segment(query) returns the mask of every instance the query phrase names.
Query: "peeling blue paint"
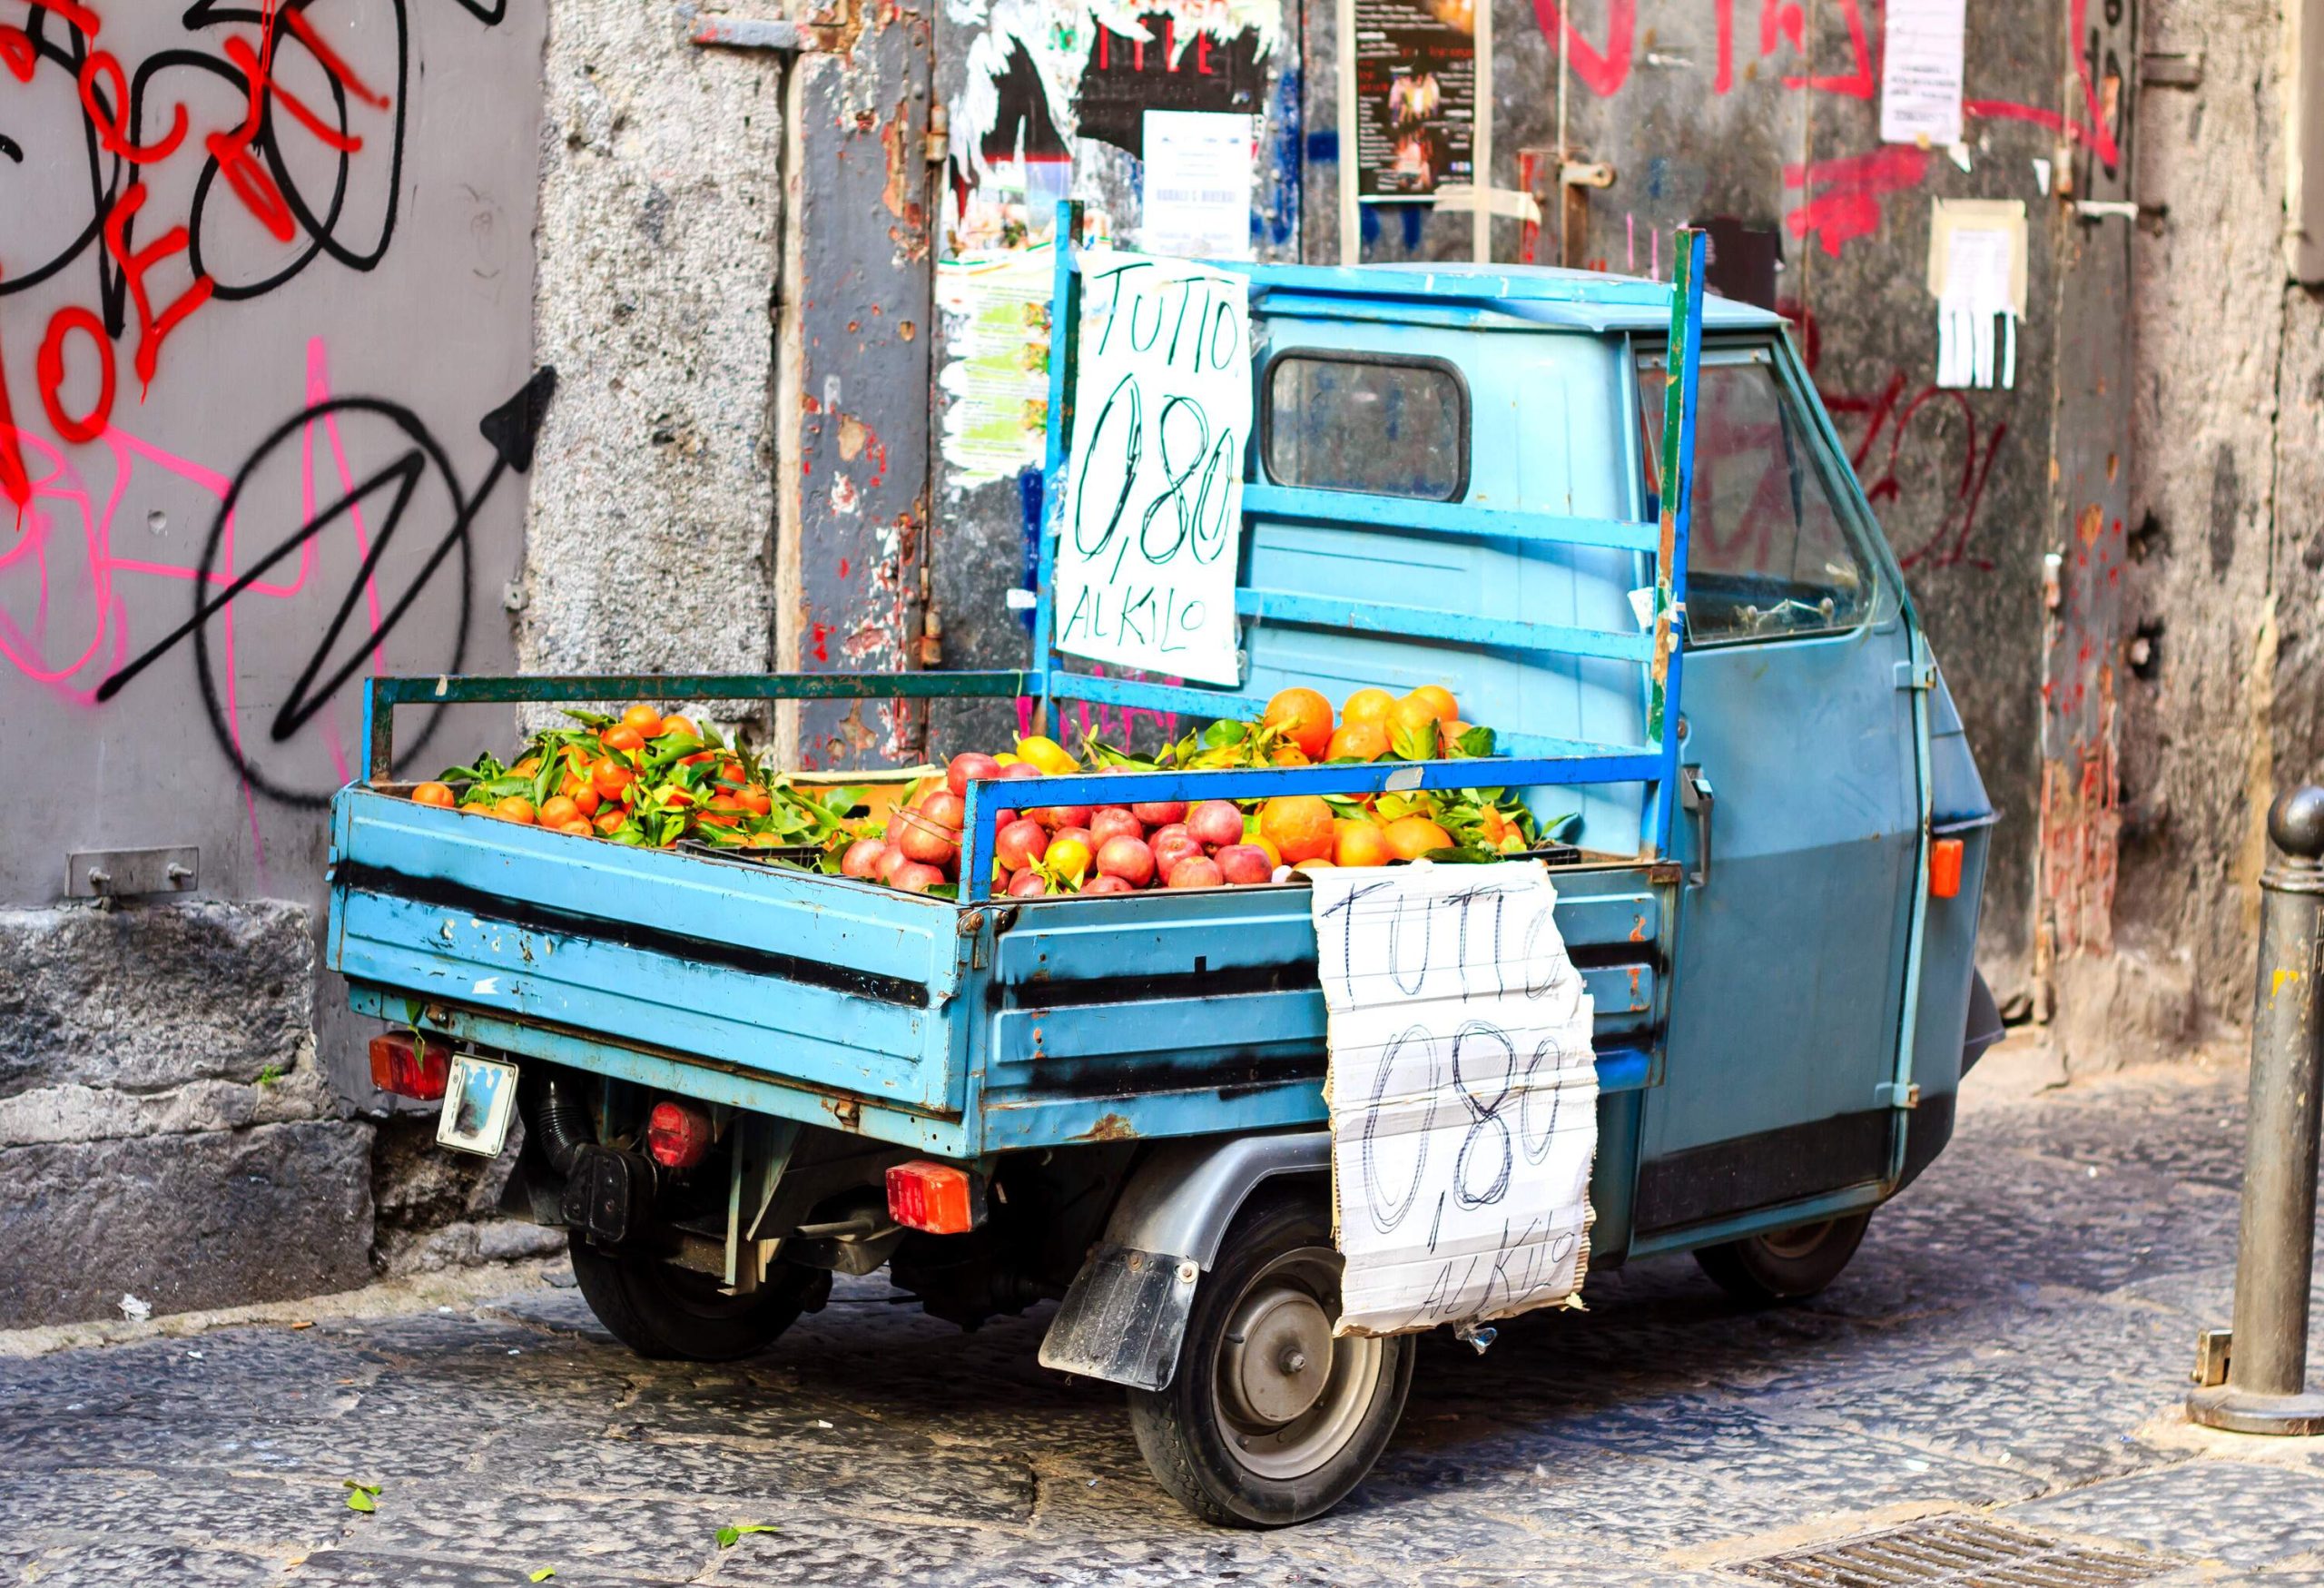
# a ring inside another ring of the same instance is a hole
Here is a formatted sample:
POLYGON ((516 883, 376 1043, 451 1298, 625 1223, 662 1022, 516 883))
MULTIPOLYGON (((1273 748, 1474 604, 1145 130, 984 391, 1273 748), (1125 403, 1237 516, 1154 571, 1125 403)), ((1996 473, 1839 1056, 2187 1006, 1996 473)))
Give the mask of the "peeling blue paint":
POLYGON ((1670 163, 1667 157, 1657 156, 1649 160, 1646 183, 1646 191, 1648 198, 1659 200, 1664 196, 1669 185, 1670 163))
MULTIPOLYGON (((1026 467, 1018 477, 1022 518, 1022 571, 1019 587, 1033 591, 1039 587, 1040 528, 1043 520, 1044 478, 1040 467, 1026 467)), ((1029 634, 1034 626, 1035 613, 1029 607, 1018 615, 1029 634)))
POLYGON ((1339 155, 1339 141, 1335 129, 1323 129, 1308 132, 1305 137, 1305 158, 1312 163, 1336 164, 1339 155))
POLYGON ((1421 245, 1427 207, 1415 203, 1409 203, 1397 206, 1401 213, 1404 246, 1408 254, 1416 253, 1421 245))
POLYGON ((1298 70, 1287 68, 1278 73, 1273 91, 1271 111, 1274 132, 1267 149, 1268 174, 1263 182, 1263 197, 1252 218, 1252 239, 1255 246, 1282 247, 1295 241, 1299 227, 1302 184, 1301 153, 1302 79, 1298 70))

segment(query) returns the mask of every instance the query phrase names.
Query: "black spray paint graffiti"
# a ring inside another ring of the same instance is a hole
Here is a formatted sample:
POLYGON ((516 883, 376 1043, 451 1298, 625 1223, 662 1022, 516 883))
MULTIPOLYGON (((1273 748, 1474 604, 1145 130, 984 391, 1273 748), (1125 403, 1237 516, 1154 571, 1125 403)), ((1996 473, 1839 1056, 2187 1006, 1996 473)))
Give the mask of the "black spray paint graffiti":
MULTIPOLYGON (((327 530, 362 511, 368 548, 266 729, 265 744, 281 745, 317 715, 365 666, 456 556, 458 615, 441 671, 458 672, 463 665, 470 626, 474 521, 507 471, 528 472, 540 425, 557 380, 554 370, 543 367, 510 399, 484 417, 478 429, 495 450, 493 461, 473 491, 465 493, 441 446, 407 407, 369 398, 337 398, 311 407, 284 421, 260 445, 237 474, 212 522, 198 572, 196 601, 189 618, 107 678, 95 693, 98 702, 109 701, 190 636, 193 643, 200 686, 218 744, 252 788, 293 807, 324 807, 334 787, 293 781, 241 734, 228 708, 224 656, 212 651, 212 622, 241 594, 299 555, 327 530), (313 425, 363 422, 381 434, 391 458, 328 502, 318 502, 291 530, 224 584, 217 584, 234 518, 248 490, 271 462, 297 451, 313 425), (340 645, 387 555, 409 520, 433 524, 440 512, 443 528, 382 610, 377 608, 352 645, 340 645)), ((413 740, 412 752, 423 749, 435 724, 432 716, 413 740)))

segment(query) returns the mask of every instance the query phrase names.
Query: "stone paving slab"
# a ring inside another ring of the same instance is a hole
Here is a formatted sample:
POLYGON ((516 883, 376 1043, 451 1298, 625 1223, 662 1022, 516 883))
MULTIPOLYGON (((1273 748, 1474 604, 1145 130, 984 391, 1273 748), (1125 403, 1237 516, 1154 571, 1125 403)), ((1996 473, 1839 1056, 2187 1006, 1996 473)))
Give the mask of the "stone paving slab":
POLYGON ((289 1328, 268 1325, 0 1360, 0 1583, 459 1588, 517 1583, 548 1567, 556 1588, 642 1588, 647 1584, 1313 1584, 1495 1588, 1519 1583, 1741 1584, 1723 1563, 1950 1509, 2190 1555, 2166 1583, 2324 1584, 2324 1456, 2188 1430, 2178 1417, 2197 1328, 2227 1318, 2242 1081, 2189 1069, 2016 1100, 1969 1098, 1955 1147, 1878 1218, 1850 1272, 1809 1305, 1757 1312, 1738 1308, 1680 1258, 1592 1274, 1586 1311, 1512 1319, 1484 1358, 1439 1336, 1423 1339, 1408 1417, 1372 1477, 1334 1514, 1283 1534, 1215 1531, 1177 1511, 1142 1466, 1119 1391, 1041 1370, 1035 1357, 1049 1307, 963 1335, 900 1300, 881 1277, 848 1282, 763 1357, 719 1366, 635 1359, 596 1325, 569 1281, 525 1284, 494 1303, 289 1328), (345 1478, 382 1485, 375 1514, 345 1509, 345 1478), (775 1527, 718 1547, 726 1523, 775 1527))

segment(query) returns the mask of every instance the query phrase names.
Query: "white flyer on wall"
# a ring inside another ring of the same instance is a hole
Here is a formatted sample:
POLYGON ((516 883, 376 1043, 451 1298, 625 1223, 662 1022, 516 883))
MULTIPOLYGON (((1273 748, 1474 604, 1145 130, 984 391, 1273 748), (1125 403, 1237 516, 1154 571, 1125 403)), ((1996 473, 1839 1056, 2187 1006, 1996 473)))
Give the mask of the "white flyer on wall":
POLYGON ((1251 220, 1256 118, 1240 113, 1148 110, 1142 112, 1142 246, 1147 252, 1205 259, 1248 259, 1251 254, 1251 220))
POLYGON ((1345 1260, 1338 1334, 1384 1334, 1504 1317, 1572 1298, 1586 1275, 1598 1094, 1591 1036, 1592 1004, 1553 920, 1557 890, 1539 861, 1472 865, 1422 863, 1384 870, 1326 870, 1315 878, 1312 906, 1330 1032, 1328 1076, 1336 1240, 1345 1260))
POLYGON ((1886 11, 1882 82, 1881 135, 1883 142, 1951 147, 1962 139, 1966 0, 1889 0, 1886 11))
POLYGON ((1243 459, 1252 416, 1248 301, 1246 280, 1180 260, 1093 249, 1082 255, 1083 310, 1078 341, 1070 449, 1055 529, 1055 646, 1062 652, 1114 665, 1228 686, 1240 684, 1235 597, 1241 534, 1243 459))

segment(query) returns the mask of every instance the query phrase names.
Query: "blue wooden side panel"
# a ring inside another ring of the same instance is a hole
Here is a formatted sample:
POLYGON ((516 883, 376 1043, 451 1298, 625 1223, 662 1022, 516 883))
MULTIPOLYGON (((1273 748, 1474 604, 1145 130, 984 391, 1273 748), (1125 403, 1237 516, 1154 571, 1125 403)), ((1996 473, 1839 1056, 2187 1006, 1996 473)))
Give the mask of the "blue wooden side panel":
POLYGON ((352 981, 381 990, 397 1019, 397 1001, 456 1005, 675 1054, 689 1055, 919 1110, 958 1112, 964 1083, 967 1031, 944 1007, 958 991, 969 946, 952 904, 849 882, 675 853, 633 849, 424 806, 353 788, 340 794, 335 813, 330 962, 352 981))

